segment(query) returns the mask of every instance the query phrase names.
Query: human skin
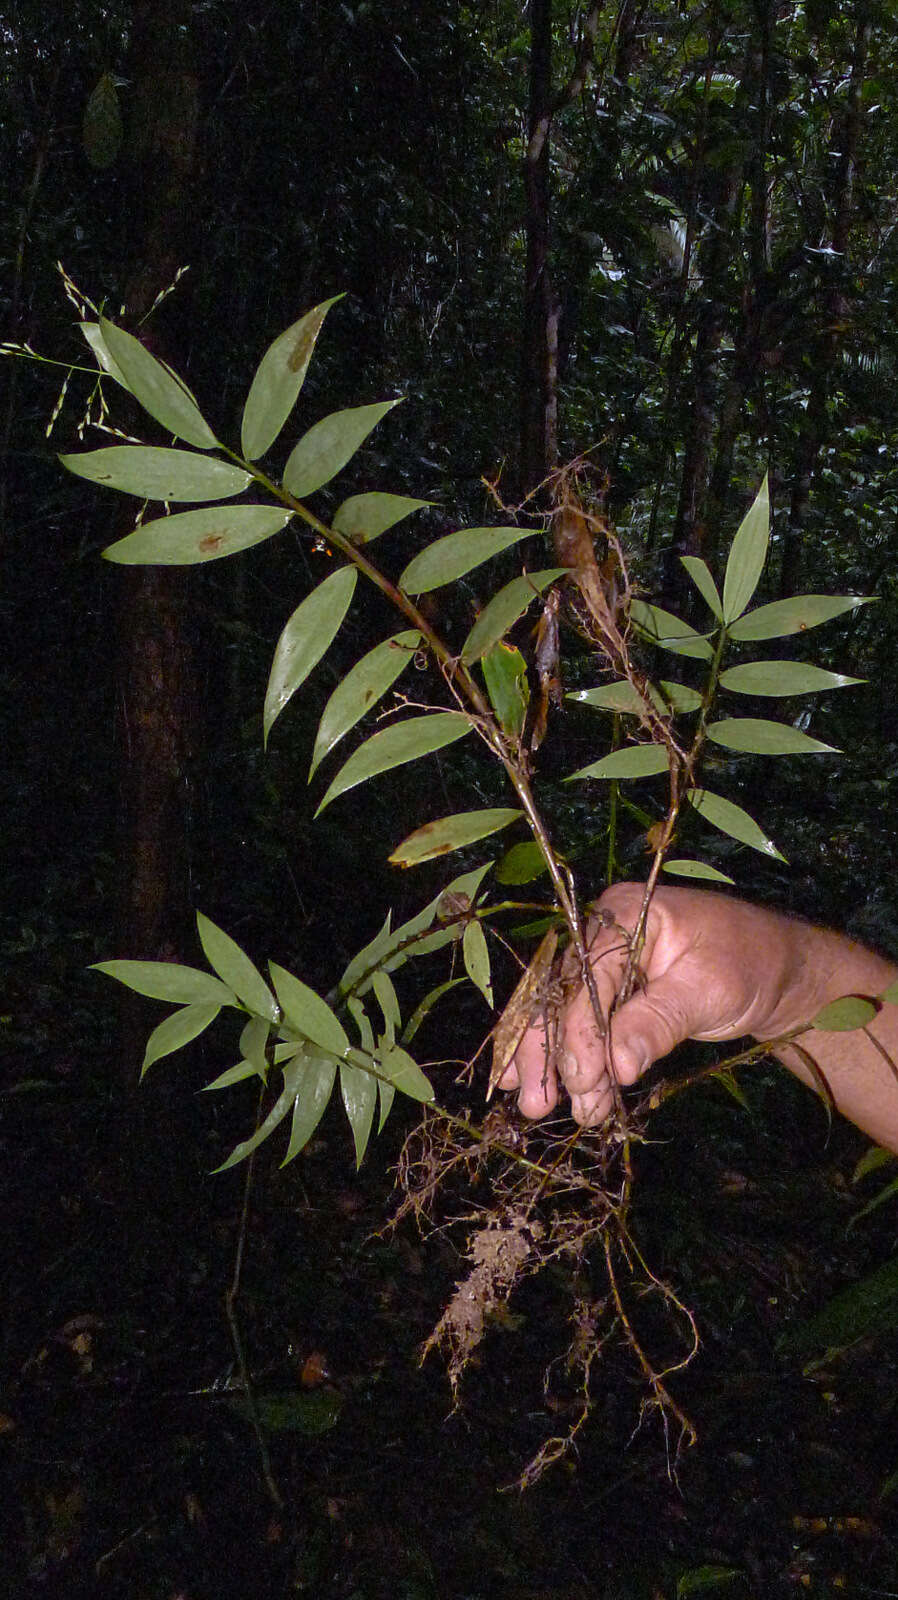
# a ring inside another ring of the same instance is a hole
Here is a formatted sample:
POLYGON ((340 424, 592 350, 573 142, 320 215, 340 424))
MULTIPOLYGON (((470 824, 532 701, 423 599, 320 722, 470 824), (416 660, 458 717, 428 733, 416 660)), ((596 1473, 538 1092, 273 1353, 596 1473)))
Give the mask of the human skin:
MULTIPOLYGON (((547 1059, 544 1023, 533 1022, 498 1086, 517 1091, 520 1110, 531 1119, 543 1116, 557 1105, 561 1089, 568 1093, 574 1118, 586 1127, 600 1124, 613 1109, 612 1076, 622 1085, 632 1085, 648 1067, 686 1039, 732 1042, 746 1036, 769 1041, 807 1026, 825 1005, 848 994, 877 997, 898 978, 898 967, 840 934, 715 892, 665 887, 654 891, 640 960, 641 984, 613 1016, 605 1039, 597 1028, 585 986, 577 991, 562 1014, 551 1063, 547 1059)), ((800 1048, 814 1061, 838 1109, 880 1144, 898 1153, 898 1005, 885 1001, 866 1031, 828 1033, 810 1028, 799 1037, 800 1048)), ((607 1017, 622 985, 627 965, 626 933, 635 929, 644 895, 642 883, 618 883, 607 890, 596 905, 603 921, 590 941, 590 961, 603 1016, 607 1017)), ((819 1081, 793 1045, 781 1045, 770 1051, 798 1077, 819 1091, 819 1081)))

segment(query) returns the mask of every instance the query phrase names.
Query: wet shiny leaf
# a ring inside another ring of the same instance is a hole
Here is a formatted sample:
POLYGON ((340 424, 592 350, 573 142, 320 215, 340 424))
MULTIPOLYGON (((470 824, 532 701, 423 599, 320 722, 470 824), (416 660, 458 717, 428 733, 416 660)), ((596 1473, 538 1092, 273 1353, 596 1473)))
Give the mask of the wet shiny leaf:
POLYGON ((266 743, 272 727, 292 696, 305 680, 329 647, 341 626, 353 596, 358 574, 354 567, 344 566, 332 573, 296 608, 283 630, 277 644, 266 691, 263 716, 264 739, 266 743))

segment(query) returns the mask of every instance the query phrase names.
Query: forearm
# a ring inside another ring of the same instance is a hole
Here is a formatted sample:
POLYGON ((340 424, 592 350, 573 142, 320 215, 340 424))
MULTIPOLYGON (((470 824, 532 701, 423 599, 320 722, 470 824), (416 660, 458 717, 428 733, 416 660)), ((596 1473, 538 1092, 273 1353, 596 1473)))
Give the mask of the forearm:
MULTIPOLYGON (((805 1058, 810 1057, 820 1073, 838 1110, 865 1131, 877 1143, 898 1152, 898 1005, 885 1001, 867 1028, 829 1034, 812 1028, 802 1033, 797 1042, 800 1050, 785 1045, 772 1053, 797 1076, 821 1093, 821 1084, 805 1058)), ((788 1032, 813 1018, 827 1004, 848 994, 875 998, 898 979, 898 967, 848 939, 820 928, 795 924, 799 955, 797 979, 768 1023, 765 1037, 788 1032)))

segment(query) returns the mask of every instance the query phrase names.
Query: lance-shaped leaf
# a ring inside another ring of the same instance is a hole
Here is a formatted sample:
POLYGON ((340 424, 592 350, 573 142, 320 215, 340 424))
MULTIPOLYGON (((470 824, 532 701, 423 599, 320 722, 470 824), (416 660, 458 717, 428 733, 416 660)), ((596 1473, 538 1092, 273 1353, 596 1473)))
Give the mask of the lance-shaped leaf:
POLYGON ((489 950, 483 928, 479 921, 473 920, 466 925, 462 944, 464 965, 470 979, 482 994, 490 1009, 494 1008, 489 950))
POLYGON ((218 458, 183 450, 142 446, 121 445, 88 452, 59 455, 60 464, 74 474, 93 482, 149 500, 182 502, 203 501, 225 498, 242 493, 252 479, 248 472, 218 458))
POLYGON ((632 600, 630 607, 630 615, 639 632, 648 640, 660 647, 674 653, 692 658, 711 660, 714 654, 708 641, 686 622, 664 609, 639 600, 632 600))
POLYGON ((479 527, 459 530, 439 538, 416 555, 404 570, 399 580, 400 587, 408 594, 421 594, 456 580, 507 548, 533 535, 533 529, 479 527))
POLYGON ((154 357, 134 336, 101 317, 100 329, 104 343, 128 388, 142 407, 171 433, 199 449, 213 449, 219 443, 183 381, 154 357))
POLYGON ((349 962, 340 981, 339 994, 344 995, 364 978, 364 982, 357 992, 364 994, 371 985, 371 973, 388 950, 392 948, 392 910, 390 910, 377 934, 349 962))
POLYGON ((700 593, 717 619, 723 621, 723 609, 721 599, 715 581, 706 563, 702 558, 694 556, 680 556, 681 563, 689 574, 700 593))
POLYGON ((359 546, 369 543, 415 511, 429 506, 434 502, 383 492, 369 492, 349 497, 341 504, 332 520, 334 530, 342 533, 359 546))
POLYGON ((82 137, 85 154, 92 167, 102 171, 114 164, 121 145, 123 126, 116 79, 114 74, 108 71, 103 73, 88 100, 82 123, 82 137))
POLYGON ((785 862, 785 858, 750 815, 742 808, 721 796, 702 788, 692 788, 687 793, 687 798, 697 812, 721 832, 767 855, 785 862))
POLYGON ((366 406, 351 408, 333 413, 317 422, 299 441, 288 458, 283 477, 283 487, 299 499, 305 498, 331 480, 349 461, 379 421, 401 401, 397 399, 366 406))
POLYGON ((153 1030, 148 1039, 141 1069, 141 1077, 153 1063, 181 1048, 202 1033, 218 1016, 221 1006, 214 1002, 187 1005, 169 1016, 153 1030))
POLYGON ((378 1063, 379 1069, 398 1091, 420 1102, 428 1103, 434 1099, 434 1091, 430 1082, 418 1065, 408 1053, 397 1044, 381 1055, 378 1063))
POLYGON ((241 428, 242 452, 247 459, 254 460, 265 454, 274 442, 291 412, 302 387, 318 335, 328 311, 342 296, 337 295, 313 308, 275 339, 264 354, 254 375, 244 409, 241 428))
POLYGON ((99 323, 85 321, 78 324, 78 328, 91 350, 100 369, 127 390, 128 386, 123 374, 119 370, 110 353, 103 338, 99 323))
POLYGON ((273 984, 286 1021, 292 1028, 323 1050, 341 1058, 349 1048, 349 1041, 341 1023, 327 1004, 318 994, 288 971, 272 962, 269 967, 273 984))
POLYGON ((721 720, 708 725, 707 737, 718 745, 737 752, 771 755, 789 755, 819 753, 837 753, 834 747, 813 738, 788 724, 748 717, 721 720))
POLYGON ((501 589, 480 612, 463 645, 462 658, 467 664, 478 660, 495 646, 542 592, 570 570, 565 567, 556 567, 518 576, 501 589))
POLYGON ((882 1000, 898 1005, 898 980, 886 988, 879 997, 882 1000))
POLYGON ((268 985, 251 960, 233 939, 199 911, 196 919, 200 940, 205 954, 211 966, 221 979, 253 1013, 273 1024, 279 1021, 278 1007, 268 985))
POLYGON ((518 649, 501 641, 481 658, 481 666, 491 705, 503 732, 508 738, 518 741, 523 735, 529 701, 529 688, 526 662, 518 649))
POLYGON ((807 594, 792 597, 762 606, 742 617, 728 628, 729 637, 735 641, 750 641, 784 637, 817 626, 858 607, 872 602, 875 597, 837 596, 807 594))
POLYGON ((416 630, 404 630, 381 643, 365 654, 339 683, 327 701, 320 720, 311 759, 309 774, 310 780, 322 760, 339 741, 379 700, 412 660, 421 643, 421 634, 416 630))
POLYGON ((264 1016, 257 1015, 249 1018, 241 1033, 239 1044, 242 1058, 251 1065, 256 1073, 264 1082, 267 1078, 268 1062, 266 1053, 270 1032, 270 1025, 264 1016))
POLYGON ((549 870, 541 849, 535 840, 526 840, 512 846, 501 859, 496 868, 496 881, 504 885, 515 886, 531 881, 549 870))
POLYGON ((285 626, 278 641, 266 690, 263 717, 263 740, 267 742, 272 726, 293 695, 312 671, 331 644, 346 615, 357 582, 357 569, 345 565, 329 575, 295 610, 285 626))
POLYGON ((158 961, 112 960, 93 964, 92 969, 107 974, 131 989, 143 995, 185 1005, 208 1003, 235 1006, 237 997, 220 979, 205 971, 184 965, 158 961))
POLYGON ((879 1333, 891 1333, 898 1324, 898 1257, 893 1257, 840 1292, 809 1319, 790 1328, 777 1341, 779 1348, 789 1350, 845 1350, 860 1339, 879 1333))
POLYGON ((302 1053, 302 1068, 293 1105, 293 1118, 287 1152, 281 1165, 287 1165, 302 1150, 314 1133, 330 1099, 336 1074, 336 1065, 331 1059, 302 1053))
POLYGON ((654 744, 644 744, 624 747, 589 765, 569 775, 564 781, 587 778, 617 779, 638 778, 669 771, 669 761, 664 748, 654 744))
POLYGON ((663 870, 673 875, 693 879, 701 879, 731 884, 735 882, 731 877, 707 863, 696 860, 681 858, 669 859, 663 863, 663 870))
POLYGON ((292 512, 286 508, 255 504, 236 506, 214 506, 161 518, 143 524, 102 552, 104 558, 118 564, 141 565, 183 565, 204 563, 234 554, 262 542, 281 530, 291 518, 292 512))
POLYGON ((389 1046, 394 1042, 396 1030, 401 1027, 401 1013, 395 988, 388 974, 382 970, 373 973, 372 988, 384 1019, 385 1035, 389 1046))
MULTIPOLYGON (((893 1198, 898 1192, 898 1178, 894 1178, 887 1184, 872 1199, 850 1218, 846 1228, 846 1236, 860 1220, 893 1198)), ((898 1474, 893 1474, 894 1486, 898 1486, 898 1474)))
POLYGON ((342 1062, 340 1068, 340 1084, 343 1103, 353 1136, 357 1167, 361 1165, 371 1132, 377 1092, 376 1079, 372 1074, 349 1062, 342 1062))
POLYGON ((379 1077, 377 1084, 379 1103, 378 1133, 382 1132, 395 1098, 395 1089, 393 1085, 387 1083, 379 1077))
POLYGON ((466 981, 462 977, 447 980, 431 989, 423 998, 409 1019, 402 1034, 402 1042, 405 1046, 410 1043, 431 1010, 440 998, 466 981))
POLYGON ((723 592, 723 617, 730 624, 742 615, 754 594, 766 561, 769 541, 770 512, 767 474, 762 485, 734 537, 727 562, 723 592))
POLYGON ((471 731, 471 723, 463 714, 454 712, 440 712, 404 719, 371 736, 349 758, 334 778, 316 812, 316 816, 335 798, 374 776, 440 749, 463 737, 471 731))
MULTIPOLYGON (((625 679, 590 689, 571 692, 565 697, 579 703, 614 712, 644 715, 647 709, 644 698, 632 683, 625 679)), ((687 685, 663 679, 657 684, 650 684, 647 689, 655 710, 662 714, 672 711, 685 713, 701 709, 702 695, 687 685)))
POLYGON ((213 1080, 202 1086, 202 1092, 216 1091, 233 1086, 234 1084, 259 1076, 254 1064, 248 1060, 241 1060, 233 1066, 227 1069, 213 1080))
POLYGON ((423 825, 405 838, 388 859, 392 865, 409 867, 469 845, 506 827, 524 815, 520 809, 506 808, 487 808, 444 817, 423 825))
POLYGON ((877 1009, 873 1001, 858 995, 845 995, 825 1006, 811 1021, 811 1026, 820 1031, 832 1032, 853 1031, 868 1026, 876 1017, 877 1009))
POLYGON ((435 937, 447 942, 462 932, 464 923, 455 920, 449 907, 461 902, 467 912, 491 863, 487 862, 470 871, 457 877, 443 889, 421 910, 395 930, 391 929, 391 916, 390 912, 377 935, 351 959, 340 981, 339 991, 342 996, 359 983, 358 993, 364 994, 373 981, 369 975, 378 964, 388 971, 396 970, 411 956, 421 954, 423 941, 418 937, 436 922, 441 924, 435 937))
POLYGON ((375 1049, 375 1041, 372 1027, 362 1002, 354 995, 350 995, 347 1000, 347 1009, 354 1020, 359 1031, 361 1045, 363 1050, 373 1056, 375 1049))
POLYGON ((720 685, 733 692, 760 697, 779 697, 818 692, 860 683, 864 680, 827 671, 818 667, 794 661, 771 659, 736 666, 723 672, 720 677, 720 685))
POLYGON ((305 1064, 304 1054, 300 1051, 283 1063, 283 1089, 263 1121, 247 1139, 238 1143, 225 1162, 215 1172, 224 1172, 245 1159, 266 1140, 291 1111, 298 1093, 305 1064))

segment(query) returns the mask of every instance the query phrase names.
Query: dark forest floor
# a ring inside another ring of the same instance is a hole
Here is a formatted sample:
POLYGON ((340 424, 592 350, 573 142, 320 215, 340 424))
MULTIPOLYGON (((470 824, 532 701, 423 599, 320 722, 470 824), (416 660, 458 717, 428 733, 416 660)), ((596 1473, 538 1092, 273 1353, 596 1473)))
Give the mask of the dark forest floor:
POLYGON ((240 1311, 283 1507, 265 1492, 254 1435, 229 1384, 234 1362, 224 1311, 241 1203, 242 1172, 184 1178, 181 1201, 137 1216, 115 1198, 104 1153, 103 1100, 50 1089, 7 1097, 3 1107, 4 1225, 7 1247, 0 1437, 4 1474, 0 1587, 11 1595, 187 1600, 303 1595, 339 1600, 663 1600, 700 1592, 756 1600, 794 1595, 898 1595, 898 1309, 870 1336, 837 1355, 784 1353, 781 1338, 843 1287, 887 1260, 894 1247, 894 1202, 846 1234, 846 1225, 883 1176, 853 1191, 847 1181, 863 1142, 850 1129, 810 1126, 803 1091, 758 1082, 752 1117, 712 1086, 658 1114, 658 1143, 642 1152, 639 1212, 646 1247, 697 1313, 703 1348, 675 1391, 697 1425, 700 1442, 672 1468, 657 1420, 639 1426, 640 1382, 623 1350, 610 1350, 595 1383, 595 1415, 575 1454, 525 1494, 509 1487, 543 1439, 564 1423, 544 1402, 542 1372, 564 1343, 565 1275, 524 1288, 506 1322, 488 1337, 455 1414, 438 1360, 419 1367, 417 1354, 460 1270, 447 1235, 374 1237, 384 1220, 395 1143, 375 1145, 360 1176, 351 1171, 345 1128, 329 1120, 311 1150, 283 1172, 267 1153, 255 1180, 240 1311))

